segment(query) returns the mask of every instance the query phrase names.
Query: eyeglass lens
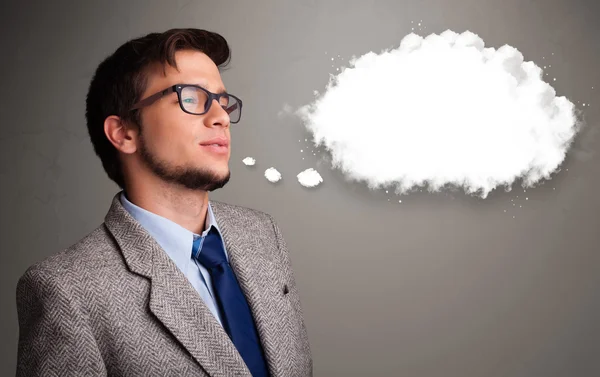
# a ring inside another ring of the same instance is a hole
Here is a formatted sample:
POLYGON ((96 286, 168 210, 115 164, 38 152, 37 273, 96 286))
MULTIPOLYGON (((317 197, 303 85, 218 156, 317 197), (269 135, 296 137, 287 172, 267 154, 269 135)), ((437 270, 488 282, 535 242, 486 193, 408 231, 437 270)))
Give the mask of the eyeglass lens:
MULTIPOLYGON (((206 92, 196 87, 189 86, 183 88, 181 91, 181 103, 185 110, 194 114, 201 114, 205 113, 208 105, 208 96, 206 92)), ((219 102, 222 108, 227 111, 230 117, 230 121, 233 123, 240 121, 241 111, 238 101, 234 97, 227 95, 219 97, 219 102)))

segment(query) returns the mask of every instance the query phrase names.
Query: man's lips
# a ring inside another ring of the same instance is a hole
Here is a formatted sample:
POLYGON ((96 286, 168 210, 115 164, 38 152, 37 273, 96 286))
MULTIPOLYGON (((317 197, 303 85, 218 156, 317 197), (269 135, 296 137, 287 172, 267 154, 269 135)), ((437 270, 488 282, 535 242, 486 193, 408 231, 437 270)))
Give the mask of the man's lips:
POLYGON ((201 146, 216 146, 228 148, 229 146, 229 140, 225 138, 215 138, 200 143, 201 146))
POLYGON ((218 154, 227 154, 229 149, 229 140, 224 138, 214 138, 216 139, 211 139, 200 143, 200 146, 205 150, 218 154))

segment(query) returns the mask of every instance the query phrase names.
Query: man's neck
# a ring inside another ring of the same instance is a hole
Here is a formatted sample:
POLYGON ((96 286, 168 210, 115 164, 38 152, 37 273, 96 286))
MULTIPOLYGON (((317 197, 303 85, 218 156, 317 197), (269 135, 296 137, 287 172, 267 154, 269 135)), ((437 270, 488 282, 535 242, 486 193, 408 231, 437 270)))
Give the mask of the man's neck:
POLYGON ((204 230, 207 215, 208 205, 208 192, 196 190, 192 190, 167 184, 160 185, 147 185, 140 189, 141 186, 130 185, 126 188, 125 193, 128 200, 134 204, 150 212, 166 218, 199 235, 204 230))

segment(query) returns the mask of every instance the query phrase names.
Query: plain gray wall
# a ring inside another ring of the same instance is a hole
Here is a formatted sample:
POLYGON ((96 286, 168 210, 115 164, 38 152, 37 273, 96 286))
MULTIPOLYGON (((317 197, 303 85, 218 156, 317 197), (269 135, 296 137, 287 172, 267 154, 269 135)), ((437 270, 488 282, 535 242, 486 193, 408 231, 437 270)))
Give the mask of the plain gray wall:
POLYGON ((117 188, 106 176, 88 138, 84 115, 85 94, 92 74, 99 62, 125 41, 146 33, 177 27, 196 27, 217 31, 227 38, 233 51, 230 69, 222 75, 228 90, 244 99, 244 120, 233 128, 232 181, 210 197, 270 212, 277 219, 288 242, 302 298, 317 376, 444 376, 600 376, 600 199, 599 138, 594 137, 600 118, 600 3, 596 0, 262 1, 51 1, 3 3, 0 70, 3 79, 0 107, 1 196, 1 327, 0 375, 14 375, 18 332, 15 297, 16 281, 29 265, 74 243, 101 223, 117 188), (471 30, 481 36, 489 47, 511 44, 536 63, 550 62, 557 92, 577 103, 591 103, 583 112, 587 126, 579 136, 560 173, 540 187, 527 191, 527 202, 517 183, 512 192, 496 191, 483 201, 457 193, 442 194, 414 193, 404 197, 401 205, 393 195, 350 183, 310 153, 299 153, 308 135, 298 120, 277 116, 285 104, 298 107, 312 101, 314 90, 323 90, 333 70, 330 57, 340 55, 339 61, 396 45, 420 19, 428 32, 471 30), (300 186, 294 175, 309 167, 317 167, 326 182, 314 190, 300 186), (269 166, 276 166, 285 178, 275 186, 261 175, 269 166), (257 158, 257 167, 249 168, 240 161, 248 155, 257 158))

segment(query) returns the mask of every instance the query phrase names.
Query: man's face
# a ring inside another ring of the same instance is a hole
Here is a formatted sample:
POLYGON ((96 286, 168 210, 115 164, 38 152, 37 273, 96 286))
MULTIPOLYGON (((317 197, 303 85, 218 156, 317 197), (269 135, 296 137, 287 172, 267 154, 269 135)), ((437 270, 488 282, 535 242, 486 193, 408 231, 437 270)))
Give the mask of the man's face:
MULTIPOLYGON (((189 189, 211 191, 222 187, 228 182, 230 175, 228 163, 231 155, 229 145, 224 151, 204 144, 212 139, 219 138, 230 141, 230 119, 226 111, 214 99, 208 112, 202 115, 194 115, 186 113, 180 108, 177 93, 170 93, 141 111, 141 128, 138 147, 143 163, 157 176, 166 182, 179 184, 189 189)), ((219 93, 225 90, 218 68, 208 56, 201 52, 183 50, 177 52, 175 56, 178 70, 167 65, 166 75, 162 75, 162 66, 150 74, 147 87, 142 99, 176 84, 197 84, 214 93, 219 93)))

